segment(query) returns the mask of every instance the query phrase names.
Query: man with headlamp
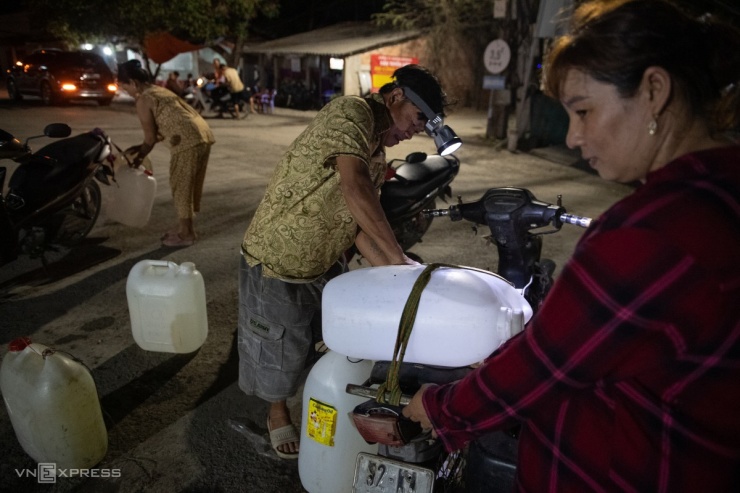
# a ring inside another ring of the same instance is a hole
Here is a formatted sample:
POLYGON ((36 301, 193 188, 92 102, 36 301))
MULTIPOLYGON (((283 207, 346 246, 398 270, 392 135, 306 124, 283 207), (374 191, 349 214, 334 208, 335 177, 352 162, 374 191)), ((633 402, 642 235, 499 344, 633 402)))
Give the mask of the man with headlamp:
POLYGON ((404 253, 396 239, 380 205, 379 192, 387 170, 384 150, 423 131, 434 138, 439 153, 447 154, 460 147, 461 141, 443 122, 446 96, 435 76, 419 65, 407 65, 393 72, 393 81, 366 98, 343 96, 329 102, 291 145, 278 164, 244 237, 240 269, 239 333, 238 346, 240 359, 239 386, 246 394, 258 396, 270 403, 267 422, 273 447, 280 458, 297 458, 299 437, 291 421, 286 402, 297 390, 301 373, 314 356, 314 343, 320 339, 321 297, 324 285, 332 278, 346 271, 343 254, 353 243, 371 265, 415 264, 404 253))

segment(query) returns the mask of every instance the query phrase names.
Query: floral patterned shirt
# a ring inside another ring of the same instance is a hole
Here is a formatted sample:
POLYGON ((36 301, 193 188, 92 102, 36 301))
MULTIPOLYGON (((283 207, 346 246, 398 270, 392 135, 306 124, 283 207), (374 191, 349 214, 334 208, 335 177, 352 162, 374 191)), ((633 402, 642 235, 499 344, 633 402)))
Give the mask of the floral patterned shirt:
POLYGON ((278 164, 264 196, 246 232, 242 246, 247 262, 252 266, 262 263, 264 275, 294 282, 308 282, 322 276, 354 242, 358 229, 340 189, 340 176, 336 168, 336 156, 347 155, 357 157, 369 167, 370 175, 377 190, 382 185, 387 166, 380 136, 390 128, 391 119, 380 95, 375 94, 365 99, 355 96, 339 97, 327 104, 291 145, 278 164))
POLYGON ((152 85, 140 94, 139 98, 147 100, 151 107, 157 127, 158 141, 162 141, 170 150, 172 154, 182 152, 204 143, 211 144, 215 142, 213 134, 205 120, 191 107, 183 100, 171 91, 162 87, 152 85))

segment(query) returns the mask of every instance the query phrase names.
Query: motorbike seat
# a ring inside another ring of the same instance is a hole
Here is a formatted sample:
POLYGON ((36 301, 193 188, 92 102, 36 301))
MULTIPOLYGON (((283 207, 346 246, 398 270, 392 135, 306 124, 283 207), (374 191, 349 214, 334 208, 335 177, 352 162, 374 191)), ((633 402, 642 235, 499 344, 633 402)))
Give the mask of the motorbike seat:
POLYGON ((54 167, 48 178, 52 178, 65 172, 70 168, 85 167, 97 158, 105 144, 105 140, 101 137, 89 132, 77 136, 53 142, 47 145, 34 153, 33 157, 40 157, 51 158, 54 162, 54 167))
MULTIPOLYGON (((470 367, 460 367, 456 368, 442 367, 412 363, 402 363, 399 372, 399 384, 403 393, 408 394, 413 394, 425 383, 445 384, 459 380, 466 376, 473 369, 470 367)), ((376 361, 371 371, 370 384, 379 384, 385 382, 391 363, 390 361, 376 361)))
POLYGON ((433 154, 423 161, 415 163, 405 162, 396 168, 396 177, 386 181, 382 188, 381 202, 383 197, 397 199, 417 200, 434 190, 457 174, 459 167, 459 163, 456 158, 448 158, 433 154))
POLYGON ((9 182, 9 187, 14 194, 20 197, 30 206, 42 203, 49 197, 68 189, 79 182, 86 175, 88 165, 97 159, 105 143, 105 139, 90 133, 84 133, 74 137, 53 142, 37 151, 13 173, 9 182))

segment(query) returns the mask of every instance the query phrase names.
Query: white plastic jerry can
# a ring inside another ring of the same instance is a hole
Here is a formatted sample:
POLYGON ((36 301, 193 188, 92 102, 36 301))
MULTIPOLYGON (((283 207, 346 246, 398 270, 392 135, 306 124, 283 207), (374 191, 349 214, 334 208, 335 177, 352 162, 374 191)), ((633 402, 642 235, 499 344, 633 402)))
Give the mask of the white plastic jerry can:
MULTIPOLYGON (((404 362, 450 367, 462 367, 484 360, 504 342, 523 330, 524 324, 532 317, 532 309, 523 296, 507 281, 493 273, 478 269, 461 267, 441 267, 433 272, 421 295, 413 327, 404 356, 404 362)), ((322 294, 322 332, 325 344, 332 350, 357 358, 379 361, 392 360, 400 322, 406 303, 416 281, 425 269, 426 265, 390 265, 353 270, 336 277, 327 283, 322 294)))
POLYGON ((57 469, 88 469, 99 463, 107 452, 108 439, 95 384, 89 371, 82 363, 65 353, 56 351, 24 337, 12 341, 0 369, 0 388, 13 428, 24 451, 39 463, 55 463, 57 469))
POLYGON ((184 262, 180 265, 169 261, 143 260, 134 265, 128 276, 126 289, 133 336, 136 343, 144 350, 177 353, 189 353, 198 349, 205 341, 208 331, 205 291, 203 277, 192 262, 184 262))
POLYGON ((377 453, 377 444, 368 444, 354 426, 349 414, 355 407, 369 399, 348 394, 345 391, 347 383, 362 384, 370 377, 373 362, 368 360, 354 360, 336 352, 328 351, 316 363, 311 370, 305 383, 303 395, 299 463, 299 473, 302 485, 309 493, 345 493, 352 490, 357 454, 361 452, 377 453))
POLYGON ((115 180, 111 188, 111 200, 105 215, 110 219, 132 227, 144 227, 149 221, 156 193, 157 183, 151 172, 143 167, 133 168, 126 166, 121 166, 116 171, 115 180))

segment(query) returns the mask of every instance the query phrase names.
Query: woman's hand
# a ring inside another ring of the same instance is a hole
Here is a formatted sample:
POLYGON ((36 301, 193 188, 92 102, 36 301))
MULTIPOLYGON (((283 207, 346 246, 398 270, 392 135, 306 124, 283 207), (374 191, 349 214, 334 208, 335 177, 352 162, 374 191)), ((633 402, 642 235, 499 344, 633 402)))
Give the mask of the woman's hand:
POLYGON ((132 158, 130 164, 133 168, 137 168, 142 164, 143 159, 140 155, 141 149, 141 145, 137 145, 127 148, 124 152, 124 154, 132 158))
POLYGON ((142 163, 147 154, 151 151, 152 146, 143 143, 137 146, 132 146, 125 150, 123 154, 129 155, 133 154, 132 166, 137 169, 142 163))
MULTIPOLYGON (((402 414, 413 421, 419 422, 423 429, 428 429, 432 428, 432 424, 423 405, 422 397, 425 389, 432 384, 425 384, 420 389, 413 397, 410 403, 402 409, 402 414)), ((433 430, 433 435, 436 439, 436 435, 433 430)))

